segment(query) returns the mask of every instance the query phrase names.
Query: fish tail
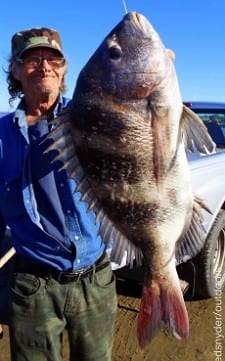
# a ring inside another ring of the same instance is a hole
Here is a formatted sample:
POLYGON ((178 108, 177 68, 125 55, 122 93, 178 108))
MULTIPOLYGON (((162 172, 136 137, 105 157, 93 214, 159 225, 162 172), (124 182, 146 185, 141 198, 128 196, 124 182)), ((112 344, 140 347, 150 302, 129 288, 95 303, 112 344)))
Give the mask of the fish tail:
POLYGON ((137 329, 139 345, 143 347, 154 337, 157 332, 162 327, 163 323, 169 327, 174 336, 178 339, 187 339, 189 332, 189 321, 187 312, 179 282, 177 278, 177 284, 168 283, 168 280, 158 281, 153 280, 150 284, 145 281, 143 287, 143 291, 137 329))

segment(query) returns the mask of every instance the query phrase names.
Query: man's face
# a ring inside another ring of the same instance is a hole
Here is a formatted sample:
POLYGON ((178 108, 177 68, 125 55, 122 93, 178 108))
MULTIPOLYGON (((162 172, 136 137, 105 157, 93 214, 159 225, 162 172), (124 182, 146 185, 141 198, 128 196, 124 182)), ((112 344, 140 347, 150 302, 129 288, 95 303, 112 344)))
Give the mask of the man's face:
POLYGON ((13 64, 12 71, 15 78, 21 82, 23 92, 26 96, 27 93, 39 96, 50 95, 58 94, 62 80, 67 68, 67 65, 65 59, 61 57, 55 50, 44 48, 36 48, 26 51, 22 58, 22 62, 20 63, 16 62, 13 64))

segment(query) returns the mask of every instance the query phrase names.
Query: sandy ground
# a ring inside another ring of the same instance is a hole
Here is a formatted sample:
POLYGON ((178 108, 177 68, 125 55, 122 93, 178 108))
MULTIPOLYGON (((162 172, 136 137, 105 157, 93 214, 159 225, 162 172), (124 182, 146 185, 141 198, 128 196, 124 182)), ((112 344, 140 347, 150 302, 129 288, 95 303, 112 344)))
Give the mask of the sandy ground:
MULTIPOLYGON (((152 342, 143 349, 139 348, 136 335, 136 324, 140 302, 141 286, 135 282, 131 281, 118 280, 117 284, 118 296, 118 310, 115 328, 115 336, 112 361, 204 361, 221 361, 225 360, 225 290, 219 294, 217 298, 205 299, 196 299, 186 302, 190 323, 190 334, 188 340, 184 341, 178 341, 165 329, 161 330, 152 341, 152 342)), ((0 343, 0 361, 10 361, 8 331, 6 325, 4 328, 4 336, 0 343)), ((64 354, 63 361, 69 361, 68 345, 65 333, 64 344, 64 354)))

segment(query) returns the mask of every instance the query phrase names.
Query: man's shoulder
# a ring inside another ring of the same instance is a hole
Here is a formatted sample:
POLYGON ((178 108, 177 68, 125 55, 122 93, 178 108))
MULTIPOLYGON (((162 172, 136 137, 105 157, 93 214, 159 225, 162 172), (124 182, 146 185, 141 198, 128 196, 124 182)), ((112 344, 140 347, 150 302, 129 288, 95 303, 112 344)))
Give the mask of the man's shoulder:
POLYGON ((10 126, 10 124, 12 124, 15 112, 14 110, 13 112, 9 112, 0 117, 0 128, 2 129, 6 127, 10 126))
POLYGON ((2 115, 0 117, 0 121, 1 121, 5 119, 12 119, 15 113, 15 110, 11 112, 6 112, 2 115))
POLYGON ((71 98, 65 97, 63 95, 62 100, 62 107, 63 109, 67 108, 70 104, 71 102, 71 98))

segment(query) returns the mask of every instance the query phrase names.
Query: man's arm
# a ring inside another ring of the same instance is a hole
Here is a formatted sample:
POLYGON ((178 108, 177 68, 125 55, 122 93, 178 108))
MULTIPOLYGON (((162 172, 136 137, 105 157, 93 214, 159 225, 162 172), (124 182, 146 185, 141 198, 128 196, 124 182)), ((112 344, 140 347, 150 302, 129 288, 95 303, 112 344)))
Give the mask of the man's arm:
POLYGON ((16 252, 14 247, 11 247, 11 234, 9 229, 5 224, 0 215, 0 269, 11 259, 16 252))
POLYGON ((1 216, 1 213, 0 215, 0 255, 1 253, 2 247, 2 243, 5 233, 6 229, 6 225, 1 216))

